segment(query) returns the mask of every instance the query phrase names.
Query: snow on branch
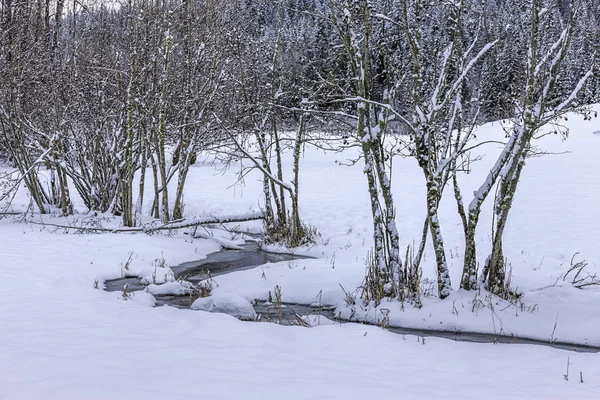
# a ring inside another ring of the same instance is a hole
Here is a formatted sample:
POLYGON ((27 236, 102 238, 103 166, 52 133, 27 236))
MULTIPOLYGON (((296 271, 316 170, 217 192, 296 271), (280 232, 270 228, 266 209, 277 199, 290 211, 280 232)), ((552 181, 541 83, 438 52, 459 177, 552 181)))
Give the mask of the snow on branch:
POLYGON ((442 102, 436 105, 436 107, 432 109, 430 114, 438 111, 445 107, 448 102, 452 99, 454 94, 460 87, 462 83, 470 71, 477 63, 492 47, 498 43, 498 39, 485 45, 479 52, 464 68, 459 76, 455 81, 451 88, 442 102))
POLYGON ((587 80, 593 76, 593 66, 579 81, 569 96, 559 105, 555 109, 552 113, 554 117, 560 114, 564 110, 574 101, 585 84, 587 80))
POLYGON ((380 107, 390 112, 395 116, 401 120, 405 124, 406 124, 411 131, 415 131, 415 129, 411 122, 409 121, 397 111, 390 105, 385 103, 378 102, 373 100, 366 99, 359 96, 353 97, 347 97, 337 101, 344 102, 363 102, 380 107))
POLYGON ((538 76, 543 65, 548 61, 550 57, 563 43, 567 39, 567 35, 570 28, 568 27, 562 31, 560 36, 547 52, 542 58, 536 66, 534 72, 534 77, 538 76))

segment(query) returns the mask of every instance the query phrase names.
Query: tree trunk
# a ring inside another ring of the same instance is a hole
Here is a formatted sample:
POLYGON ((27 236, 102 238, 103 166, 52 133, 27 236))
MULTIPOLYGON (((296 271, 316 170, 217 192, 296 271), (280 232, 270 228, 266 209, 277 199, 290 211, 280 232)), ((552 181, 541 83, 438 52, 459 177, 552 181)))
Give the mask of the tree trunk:
POLYGON ((476 254, 476 231, 480 216, 482 205, 493 188, 496 182, 510 158, 513 151, 517 143, 520 133, 520 129, 513 129, 511 136, 493 167, 489 172, 484 182, 476 192, 474 197, 469 205, 467 218, 462 216, 465 212, 462 203, 462 196, 456 192, 458 187, 456 180, 456 176, 453 177, 455 186, 455 196, 465 231, 465 248, 463 270, 461 280, 461 288, 467 290, 475 290, 479 288, 477 257, 476 254))
POLYGON ((57 165, 57 172, 59 180, 60 196, 60 205, 63 216, 73 215, 73 207, 70 196, 70 192, 69 192, 67 175, 63 167, 57 165))
POLYGON ((156 160, 154 156, 152 156, 151 161, 153 177, 153 181, 154 193, 152 206, 151 210, 151 214, 154 218, 159 219, 160 217, 159 205, 160 195, 160 191, 158 173, 156 160))
POLYGON ((293 172, 294 176, 293 181, 294 190, 291 196, 292 198, 292 244, 297 246, 304 236, 305 234, 300 218, 299 211, 299 165, 302 145, 303 145, 304 132, 306 127, 306 115, 302 114, 296 137, 294 149, 294 163, 293 172))
MULTIPOLYGON (((389 255, 388 265, 389 273, 393 275, 398 275, 396 280, 401 287, 405 285, 405 279, 402 267, 402 262, 400 258, 399 245, 399 235, 396 223, 396 216, 393 197, 391 189, 391 183, 384 164, 381 143, 378 141, 373 144, 373 150, 374 158, 378 180, 385 206, 385 222, 384 220, 388 249, 388 257, 389 255)), ((403 289, 400 287, 399 290, 403 289)))
POLYGON ((443 187, 442 176, 442 171, 439 170, 433 151, 430 147, 429 138, 434 137, 433 133, 428 131, 429 127, 425 127, 421 133, 416 136, 415 149, 417 157, 417 161, 423 172, 426 182, 426 197, 428 221, 436 260, 436 264, 438 287, 438 294, 441 300, 448 297, 452 289, 445 252, 445 247, 440 225, 438 214, 438 209, 443 187))
MULTIPOLYGON (((271 205, 272 200, 270 190, 270 185, 269 178, 263 173, 263 192, 265 199, 265 218, 264 220, 267 233, 273 228, 274 224, 274 217, 273 213, 272 204, 271 205)), ((263 165, 264 168, 264 162, 263 165)))
POLYGON ((52 47, 53 45, 53 50, 57 50, 60 35, 60 31, 62 23, 62 17, 64 5, 64 0, 57 0, 56 3, 55 18, 55 22, 53 40, 52 47))
POLYGON ((146 172, 147 168, 148 156, 149 151, 147 145, 148 144, 142 144, 143 148, 141 152, 141 161, 140 165, 141 169, 140 174, 139 190, 138 199, 136 202, 136 208, 135 212, 139 217, 143 212, 143 207, 145 186, 146 172))
POLYGON ((461 288, 467 290, 475 290, 479 288, 477 277, 478 272, 476 252, 475 231, 476 233, 475 226, 468 226, 465 236, 465 246, 464 257, 463 272, 461 282, 461 288))
MULTIPOLYGON (((277 124, 274 114, 272 117, 272 124, 273 136, 275 144, 275 148, 277 169, 277 178, 281 181, 283 180, 283 176, 281 156, 281 149, 278 131, 277 124)), ((285 192, 284 188, 280 186, 280 192, 279 199, 281 207, 279 210, 279 222, 282 226, 286 226, 287 214, 285 199, 285 192)))
POLYGON ((365 162, 364 172, 367 177, 369 195, 370 199, 374 230, 373 235, 374 242, 373 257, 374 263, 370 267, 378 268, 376 272, 368 275, 377 280, 368 286, 371 291, 371 298, 377 302, 384 296, 383 289, 384 285, 392 281, 388 271, 385 253, 385 231, 378 190, 376 178, 376 174, 374 170, 372 157, 367 146, 363 151, 365 162))
POLYGON ((505 295, 508 288, 505 287, 506 275, 506 269, 504 257, 502 239, 507 222, 509 213, 513 204, 515 194, 522 170, 525 164, 524 158, 527 147, 523 142, 520 147, 516 152, 509 164, 507 174, 500 184, 499 197, 496 204, 496 224, 492 244, 492 251, 486 262, 484 279, 485 279, 487 289, 491 292, 500 295, 505 295))
POLYGON ((451 284, 445 252, 445 248, 438 217, 439 193, 438 182, 435 182, 431 179, 429 179, 427 184, 428 188, 427 196, 428 212, 428 217, 433 246, 436 259, 437 269, 438 293, 441 300, 449 296, 451 289, 451 284))
POLYGON ((186 143, 186 148, 181 151, 181 155, 179 161, 178 180, 173 209, 172 218, 176 220, 183 218, 183 201, 184 189, 187 176, 190 167, 193 154, 195 150, 189 148, 189 143, 186 143))

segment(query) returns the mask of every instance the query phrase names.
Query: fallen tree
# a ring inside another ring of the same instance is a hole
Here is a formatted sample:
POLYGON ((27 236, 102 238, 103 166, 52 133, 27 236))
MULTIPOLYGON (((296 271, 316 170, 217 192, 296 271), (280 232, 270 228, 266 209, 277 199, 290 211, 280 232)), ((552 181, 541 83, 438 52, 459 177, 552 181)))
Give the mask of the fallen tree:
POLYGON ((42 226, 63 229, 75 230, 79 232, 96 233, 136 233, 140 232, 150 234, 161 231, 170 230, 182 229, 211 224, 220 224, 236 222, 243 222, 255 220, 260 220, 264 219, 263 212, 251 213, 234 215, 218 216, 210 216, 202 217, 186 220, 179 220, 166 223, 160 225, 148 224, 137 227, 128 227, 110 228, 101 226, 97 220, 87 224, 78 226, 74 224, 70 225, 55 224, 35 221, 26 221, 29 223, 42 226))

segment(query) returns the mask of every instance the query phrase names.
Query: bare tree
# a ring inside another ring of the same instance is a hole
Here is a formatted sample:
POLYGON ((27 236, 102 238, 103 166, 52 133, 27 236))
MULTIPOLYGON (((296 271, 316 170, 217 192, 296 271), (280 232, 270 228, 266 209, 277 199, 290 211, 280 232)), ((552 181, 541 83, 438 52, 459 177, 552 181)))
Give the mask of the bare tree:
POLYGON ((384 297, 402 297, 404 293, 405 280, 402 262, 400 258, 399 237, 396 221, 396 211, 391 185, 391 160, 385 144, 386 137, 389 133, 389 124, 393 114, 389 105, 390 97, 389 87, 383 90, 378 90, 374 87, 373 46, 378 46, 374 39, 373 12, 369 1, 331 1, 331 15, 349 62, 351 74, 350 95, 343 100, 356 104, 356 139, 360 146, 365 166, 364 171, 367 178, 374 232, 374 247, 365 285, 366 298, 377 302, 384 297))
POLYGON ((552 42, 544 40, 543 34, 550 24, 560 23, 561 20, 551 19, 552 11, 557 9, 542 0, 531 0, 531 29, 529 35, 526 84, 513 119, 512 147, 506 155, 500 156, 506 158, 505 164, 499 175, 500 182, 495 202, 495 225, 492 238, 492 251, 486 262, 483 273, 483 278, 489 291, 499 294, 504 294, 510 289, 505 287, 505 278, 506 274, 502 239, 517 188, 526 159, 531 150, 531 141, 540 128, 558 119, 563 115, 576 109, 577 96, 587 81, 593 74, 593 66, 582 76, 569 94, 561 98, 553 97, 562 66, 570 46, 578 11, 573 0, 569 3, 568 18, 557 39, 552 42))
MULTIPOLYGON (((451 285, 438 211, 442 193, 450 176, 455 173, 458 159, 466 150, 476 122, 478 112, 471 112, 472 116, 470 120, 466 120, 464 111, 462 89, 469 74, 474 67, 498 41, 481 44, 477 34, 468 46, 463 46, 463 17, 465 5, 463 1, 444 3, 440 10, 450 22, 447 34, 440 37, 426 37, 423 31, 422 21, 434 11, 425 3, 402 0, 402 21, 412 61, 412 74, 410 80, 411 111, 409 116, 403 118, 408 126, 413 145, 412 150, 425 177, 427 192, 427 215, 425 224, 429 226, 436 259, 439 297, 443 299, 450 294, 451 285), (440 54, 435 49, 441 43, 445 44, 440 54)), ((422 254, 423 241, 418 255, 422 254)))

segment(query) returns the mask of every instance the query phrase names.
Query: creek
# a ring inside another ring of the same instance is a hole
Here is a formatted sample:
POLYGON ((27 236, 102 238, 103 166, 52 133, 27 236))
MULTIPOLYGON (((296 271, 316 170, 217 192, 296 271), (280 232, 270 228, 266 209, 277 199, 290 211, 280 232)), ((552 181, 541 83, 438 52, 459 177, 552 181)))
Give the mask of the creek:
MULTIPOLYGON (((210 254, 203 260, 187 262, 171 268, 175 275, 175 279, 188 281, 196 285, 207 278, 209 272, 212 278, 232 272, 251 269, 264 264, 302 259, 307 257, 290 254, 266 252, 260 249, 256 242, 247 241, 242 250, 224 250, 210 254)), ((483 333, 435 330, 391 326, 385 328, 391 332, 402 335, 414 335, 424 341, 426 337, 436 337, 465 342, 484 343, 524 344, 541 345, 566 350, 581 352, 600 352, 600 347, 561 342, 553 342, 512 336, 483 333)), ((336 317, 335 306, 325 305, 310 305, 291 303, 274 304, 263 300, 253 302, 253 306, 261 322, 273 322, 285 325, 303 325, 302 318, 309 315, 325 318, 336 323, 361 322, 357 321, 343 321, 336 317)), ((199 295, 155 295, 157 306, 167 305, 188 310, 199 295)), ((123 291, 123 285, 128 284, 128 291, 144 290, 144 286, 138 277, 126 277, 105 281, 105 291, 123 291)))

